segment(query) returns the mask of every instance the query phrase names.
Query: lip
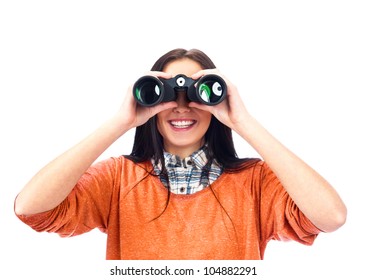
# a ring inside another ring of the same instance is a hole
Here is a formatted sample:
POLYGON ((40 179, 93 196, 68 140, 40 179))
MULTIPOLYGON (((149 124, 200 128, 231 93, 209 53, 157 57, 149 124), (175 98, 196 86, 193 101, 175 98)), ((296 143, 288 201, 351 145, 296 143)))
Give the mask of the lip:
POLYGON ((167 121, 172 130, 175 131, 179 132, 180 131, 187 131, 191 129, 197 124, 197 120, 191 119, 172 119, 167 121))

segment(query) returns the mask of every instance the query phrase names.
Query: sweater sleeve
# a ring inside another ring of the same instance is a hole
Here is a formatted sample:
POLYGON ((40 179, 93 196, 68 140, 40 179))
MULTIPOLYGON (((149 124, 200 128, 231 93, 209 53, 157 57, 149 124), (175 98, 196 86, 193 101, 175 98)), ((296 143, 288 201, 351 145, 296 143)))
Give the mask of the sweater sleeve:
POLYGON ((62 237, 68 237, 78 235, 89 231, 98 227, 101 231, 105 232, 108 226, 108 220, 110 209, 111 200, 115 189, 119 190, 120 183, 121 169, 120 159, 116 158, 110 158, 93 165, 85 172, 76 185, 64 201, 54 209, 41 213, 29 215, 17 215, 19 219, 38 232, 52 232, 57 233, 62 237))
POLYGON ((271 239, 279 240, 283 241, 292 240, 308 245, 312 244, 320 231, 301 211, 294 202, 284 188, 276 176, 271 170, 266 163, 262 164, 260 179, 261 219, 262 236, 267 242, 271 239))

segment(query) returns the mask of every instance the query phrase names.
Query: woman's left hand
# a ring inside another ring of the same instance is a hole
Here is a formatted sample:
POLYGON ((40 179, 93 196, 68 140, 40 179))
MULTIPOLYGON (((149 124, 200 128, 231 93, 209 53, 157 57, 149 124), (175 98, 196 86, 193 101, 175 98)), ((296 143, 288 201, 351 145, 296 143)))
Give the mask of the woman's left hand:
POLYGON ((227 96, 225 100, 219 104, 212 106, 206 105, 199 103, 195 102, 191 102, 189 105, 190 107, 208 111, 214 115, 218 120, 235 131, 246 122, 250 116, 243 102, 235 85, 233 84, 216 69, 209 69, 207 70, 202 70, 194 74, 191 78, 197 80, 201 77, 208 74, 214 74, 218 75, 224 79, 227 85, 227 96))

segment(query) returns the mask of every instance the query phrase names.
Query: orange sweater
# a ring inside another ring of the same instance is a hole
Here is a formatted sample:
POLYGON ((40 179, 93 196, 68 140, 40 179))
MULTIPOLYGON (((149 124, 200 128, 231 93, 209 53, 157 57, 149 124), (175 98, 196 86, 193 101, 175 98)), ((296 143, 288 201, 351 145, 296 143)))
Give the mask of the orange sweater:
POLYGON ((74 236, 98 228, 107 234, 107 259, 249 259, 254 260, 263 258, 267 242, 272 239, 281 240, 294 240, 310 246, 320 231, 301 213, 269 168, 263 161, 248 169, 235 174, 223 173, 210 187, 191 195, 181 195, 171 194, 168 206, 162 214, 167 202, 168 192, 157 176, 149 175, 148 171, 152 170, 152 163, 136 164, 123 157, 105 160, 90 167, 64 202, 54 209, 43 213, 26 216, 18 215, 20 219, 37 231, 57 232, 63 237, 74 236))

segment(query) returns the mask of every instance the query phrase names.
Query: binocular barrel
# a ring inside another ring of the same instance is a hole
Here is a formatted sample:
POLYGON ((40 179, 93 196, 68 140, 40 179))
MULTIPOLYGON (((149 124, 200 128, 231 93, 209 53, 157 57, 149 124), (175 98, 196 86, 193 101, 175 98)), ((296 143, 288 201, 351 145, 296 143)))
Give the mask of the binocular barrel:
POLYGON ((133 94, 136 101, 141 105, 147 107, 156 105, 162 102, 167 102, 176 100, 178 93, 185 92, 190 101, 197 102, 212 106, 218 104, 224 100, 226 96, 227 87, 225 81, 219 76, 214 74, 210 74, 203 76, 198 80, 194 80, 182 74, 181 74, 169 79, 158 78, 154 76, 143 76, 136 81, 133 87, 133 94))

